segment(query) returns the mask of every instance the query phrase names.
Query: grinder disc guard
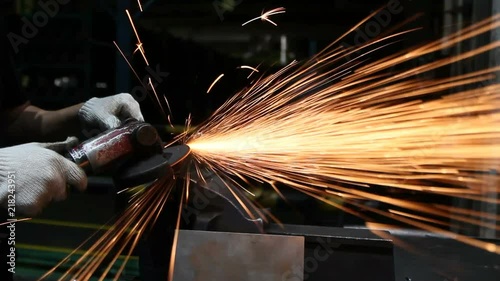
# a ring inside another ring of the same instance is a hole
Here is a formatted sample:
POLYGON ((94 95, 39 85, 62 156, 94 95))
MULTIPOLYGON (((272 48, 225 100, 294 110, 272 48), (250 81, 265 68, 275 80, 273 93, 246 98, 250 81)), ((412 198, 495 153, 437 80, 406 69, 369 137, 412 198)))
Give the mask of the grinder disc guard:
POLYGON ((147 183, 151 182, 159 178, 169 176, 173 176, 174 172, 173 168, 180 164, 190 153, 190 148, 186 145, 176 145, 164 149, 162 154, 156 154, 147 158, 129 162, 118 170, 114 177, 115 186, 121 189, 138 186, 147 183))

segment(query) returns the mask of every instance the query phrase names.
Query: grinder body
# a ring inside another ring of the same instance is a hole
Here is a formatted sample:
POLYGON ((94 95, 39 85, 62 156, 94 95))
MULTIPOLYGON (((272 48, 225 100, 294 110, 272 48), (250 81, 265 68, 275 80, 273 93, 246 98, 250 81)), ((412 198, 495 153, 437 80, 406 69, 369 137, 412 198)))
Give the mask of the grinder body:
POLYGON ((156 129, 150 124, 133 119, 129 119, 123 123, 120 127, 106 131, 95 137, 85 141, 67 152, 66 157, 78 165, 85 171, 87 175, 97 175, 105 173, 111 173, 115 184, 120 189, 144 184, 165 176, 173 176, 172 166, 174 166, 185 158, 189 153, 189 147, 181 145, 165 148, 161 139, 156 129))
POLYGON ((96 137, 92 138, 69 150, 66 156, 78 165, 89 175, 93 175, 115 170, 130 161, 141 158, 145 158, 162 153, 162 143, 155 128, 149 124, 131 119, 126 121, 120 127, 106 131, 96 137))

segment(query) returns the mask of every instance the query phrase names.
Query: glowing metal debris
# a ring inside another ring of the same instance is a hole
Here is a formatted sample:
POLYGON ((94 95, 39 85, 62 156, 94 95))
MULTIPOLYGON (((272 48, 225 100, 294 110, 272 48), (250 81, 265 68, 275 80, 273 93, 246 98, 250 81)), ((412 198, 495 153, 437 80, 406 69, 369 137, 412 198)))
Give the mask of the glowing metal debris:
POLYGON ((436 208, 430 203, 415 203, 408 199, 394 199, 372 193, 369 186, 384 186, 390 189, 462 198, 499 204, 499 200, 491 196, 500 192, 499 186, 500 155, 493 151, 499 151, 500 127, 500 85, 493 82, 500 69, 498 66, 450 77, 431 79, 416 78, 416 74, 428 74, 433 70, 472 58, 499 48, 500 42, 492 42, 453 56, 436 60, 416 67, 404 68, 405 63, 450 47, 500 27, 499 14, 440 39, 369 63, 369 56, 417 29, 403 31, 348 48, 336 48, 331 46, 303 64, 293 63, 277 73, 261 79, 255 84, 234 96, 222 106, 186 140, 197 163, 215 171, 227 179, 231 177, 248 178, 267 183, 281 182, 314 197, 338 196, 347 203, 338 207, 345 210, 364 207, 347 196, 385 202, 396 207, 403 207, 406 211, 386 211, 371 209, 372 214, 382 214, 405 224, 454 237, 458 240, 500 254, 497 246, 452 233, 434 226, 443 220, 453 219, 467 224, 499 230, 495 223, 487 223, 472 217, 474 213, 466 211, 459 215, 436 208), (423 218, 434 214, 439 219, 423 218), (396 72, 390 70, 395 67, 402 69, 396 72))
POLYGON ((285 9, 284 7, 280 7, 268 11, 266 12, 263 11, 261 15, 261 16, 254 18, 242 24, 242 26, 243 26, 251 22, 261 19, 262 21, 266 21, 274 25, 275 26, 277 26, 277 24, 269 19, 269 17, 273 15, 285 13, 285 9))
POLYGON ((133 52, 140 51, 141 55, 142 55, 145 62, 149 67, 149 63, 146 57, 145 52, 143 47, 143 43, 141 41, 131 16, 128 10, 126 10, 126 13, 128 17, 131 24, 131 26, 137 39, 137 45, 136 43, 137 49, 133 52))
POLYGON ((209 88, 208 87, 207 93, 209 93, 213 87, 224 75, 225 74, 220 74, 212 83, 209 88))
MULTIPOLYGON (((244 189, 234 178, 266 182, 281 195, 275 183, 283 183, 321 201, 364 219, 368 228, 380 227, 366 211, 415 227, 444 235, 491 252, 500 253, 499 246, 454 233, 441 228, 449 218, 471 225, 499 229, 497 224, 485 222, 481 218, 498 221, 498 215, 428 202, 417 202, 374 193, 371 188, 379 185, 398 191, 464 198, 499 204, 498 199, 489 195, 498 193, 500 156, 495 153, 499 149, 500 85, 491 82, 498 74, 499 66, 455 76, 429 80, 415 76, 498 49, 500 42, 489 43, 461 54, 393 73, 389 69, 500 27, 499 15, 495 15, 445 38, 368 63, 368 56, 414 29, 375 39, 360 46, 333 48, 334 43, 304 64, 292 63, 276 73, 261 79, 226 102, 203 124, 192 128, 190 116, 186 120, 186 130, 176 139, 188 144, 193 152, 191 164, 196 172, 185 174, 181 203, 188 199, 191 182, 206 182, 201 170, 209 170, 226 181, 229 192, 236 195, 234 187, 244 189), (376 200, 391 206, 389 210, 381 210, 362 204, 359 200, 376 200), (429 99, 435 93, 443 97, 429 99)), ((129 257, 132 251, 124 252, 127 245, 133 249, 144 230, 153 225, 173 187, 172 181, 161 179, 148 188, 129 189, 134 193, 126 211, 115 223, 60 279, 71 276, 73 280, 86 280, 97 274, 110 250, 114 249, 109 265, 114 264, 121 253, 129 257)), ((255 204, 248 204, 242 196, 239 201, 245 211, 253 217, 267 215, 255 204)), ((70 255, 40 279, 48 276, 69 259, 70 255)), ((109 266, 100 271, 102 281, 110 270, 109 266)), ((117 281, 126 263, 126 259, 114 277, 117 281)), ((176 233, 171 261, 175 258, 176 233)), ((171 263, 170 278, 174 272, 171 263)))
POLYGON ((250 66, 242 65, 243 66, 239 66, 238 68, 243 69, 248 69, 252 70, 250 74, 247 76, 247 80, 253 73, 257 72, 258 74, 259 70, 258 69, 250 66))
MULTIPOLYGON (((164 178, 152 183, 149 187, 139 190, 140 194, 133 199, 123 214, 118 217, 111 228, 102 234, 95 243, 91 244, 82 256, 75 261, 70 267, 58 280, 89 280, 93 277, 99 276, 99 280, 104 280, 109 275, 112 267, 123 254, 123 260, 121 266, 114 274, 114 280, 118 280, 122 273, 126 264, 129 259, 141 236, 155 221, 158 213, 162 210, 168 197, 174 186, 174 182, 169 178, 164 178)), ((92 237, 90 237, 58 264, 37 280, 43 280, 53 274, 55 270, 65 263, 81 248, 87 245, 92 237)), ((95 236, 101 232, 97 231, 93 236, 95 236)))
MULTIPOLYGON (((170 117, 172 114, 170 106, 165 96, 163 95, 165 101, 168 108, 168 115, 166 114, 162 104, 157 93, 154 85, 151 80, 151 77, 148 77, 147 87, 144 83, 143 80, 139 78, 139 76, 123 52, 119 47, 115 41, 112 41, 117 48, 122 56, 125 60, 139 82, 145 90, 150 87, 155 97, 157 104, 160 108, 160 111, 163 115, 165 119, 169 124, 173 126, 171 122, 171 118, 170 117)), ((130 22, 132 28, 136 36, 137 42, 136 44, 137 48, 133 51, 134 55, 139 50, 147 66, 149 66, 149 63, 145 54, 144 48, 134 24, 131 16, 128 10, 125 10, 130 22)))
POLYGON ((24 221, 31 220, 31 218, 23 218, 21 219, 17 219, 1 223, 0 222, 0 226, 9 224, 14 223, 16 223, 24 221))

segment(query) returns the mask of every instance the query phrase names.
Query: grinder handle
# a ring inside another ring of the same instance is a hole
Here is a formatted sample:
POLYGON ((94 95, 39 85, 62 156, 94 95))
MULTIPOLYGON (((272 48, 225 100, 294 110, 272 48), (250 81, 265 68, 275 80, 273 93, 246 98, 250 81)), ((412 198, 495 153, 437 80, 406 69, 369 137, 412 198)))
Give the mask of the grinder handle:
POLYGON ((158 133, 154 127, 147 123, 137 121, 129 120, 120 127, 106 131, 93 138, 87 140, 75 147, 69 150, 64 156, 81 167, 89 175, 102 173, 106 171, 113 170, 124 164, 125 161, 132 159, 136 160, 145 158, 162 152, 162 144, 158 133))

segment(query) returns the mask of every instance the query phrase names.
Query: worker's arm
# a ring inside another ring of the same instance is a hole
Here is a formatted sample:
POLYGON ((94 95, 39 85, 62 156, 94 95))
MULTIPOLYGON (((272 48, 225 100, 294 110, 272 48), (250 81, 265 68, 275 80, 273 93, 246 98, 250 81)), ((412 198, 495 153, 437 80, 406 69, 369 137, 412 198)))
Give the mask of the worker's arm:
POLYGON ((83 104, 79 104, 62 109, 53 111, 45 110, 27 103, 7 112, 8 128, 7 134, 12 142, 26 142, 37 141, 42 142, 55 141, 64 139, 68 136, 81 136, 81 130, 78 113, 83 104))
POLYGON ((83 131, 89 129, 98 129, 102 131, 119 126, 122 121, 128 118, 134 118, 141 121, 144 121, 139 105, 131 95, 127 94, 119 94, 113 96, 102 98, 93 98, 84 103, 79 104, 55 111, 44 110, 28 103, 13 109, 7 112, 8 128, 8 135, 11 142, 23 142, 36 141, 40 142, 55 141, 60 141, 68 136, 87 137, 83 131))

